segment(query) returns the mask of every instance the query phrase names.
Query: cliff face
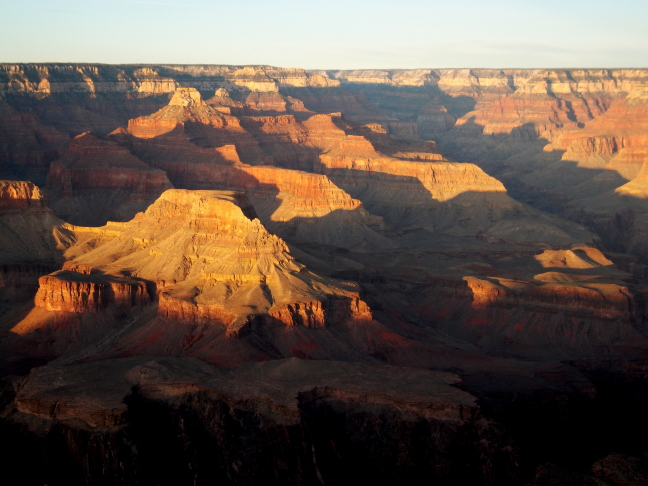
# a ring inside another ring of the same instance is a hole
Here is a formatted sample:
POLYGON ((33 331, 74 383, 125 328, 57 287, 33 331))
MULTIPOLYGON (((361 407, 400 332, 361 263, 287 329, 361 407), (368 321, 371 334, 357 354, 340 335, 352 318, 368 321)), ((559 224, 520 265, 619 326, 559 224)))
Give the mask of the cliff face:
MULTIPOLYGON (((475 481, 484 484, 499 484, 516 476, 515 453, 496 425, 480 416, 474 397, 452 386, 458 379, 453 374, 390 368, 328 361, 283 360, 252 365, 225 372, 195 360, 162 358, 152 361, 125 359, 63 368, 47 367, 32 375, 9 406, 1 425, 4 435, 18 441, 27 438, 32 445, 19 452, 35 457, 48 457, 29 470, 30 480, 69 480, 82 471, 92 474, 100 470, 103 481, 132 483, 141 478, 180 483, 189 475, 198 481, 222 477, 241 484, 263 476, 271 484, 316 484, 321 481, 338 482, 341 478, 368 479, 381 484, 406 484, 411 478, 428 477, 442 482, 475 481), (56 467, 56 453, 72 456, 64 470, 56 467), (94 442, 115 452, 108 458, 95 454, 94 442), (55 450, 52 445, 61 432, 67 439, 55 450), (77 392, 72 395, 60 394, 61 383, 77 392), (42 427, 33 430, 28 424, 35 421, 42 427), (210 450, 209 459, 200 452, 210 450)), ((21 455, 17 453, 8 458, 20 465, 21 455)))
POLYGON ((257 214, 269 230, 293 241, 327 243, 349 248, 365 245, 387 246, 389 244, 372 230, 383 225, 381 218, 369 214, 360 203, 334 185, 327 176, 286 169, 299 169, 312 170, 317 163, 317 151, 334 143, 345 134, 333 124, 331 117, 323 117, 323 123, 310 119, 302 124, 292 116, 241 118, 226 116, 201 100, 197 92, 183 89, 175 93, 174 98, 180 99, 183 92, 192 93, 194 97, 184 104, 173 101, 165 108, 153 115, 131 123, 128 130, 135 138, 129 139, 123 134, 115 134, 114 139, 124 144, 132 144, 132 151, 152 166, 165 170, 176 187, 195 189, 210 188, 224 188, 244 191, 254 206, 257 214), (138 129, 155 125, 161 119, 177 124, 173 130, 150 138, 138 129), (261 162, 282 164, 282 168, 245 164, 241 161, 257 164, 261 162), (349 232, 343 231, 343 225, 351 225, 349 232), (133 126, 141 127, 133 132, 133 126))
POLYGON ((339 79, 345 89, 365 94, 367 99, 393 117, 403 120, 416 119, 421 136, 434 138, 444 154, 457 160, 475 163, 503 181, 513 196, 538 208, 565 215, 594 229, 608 246, 618 251, 631 251, 645 260, 645 249, 638 243, 622 244, 624 239, 634 240, 631 235, 619 236, 624 230, 617 228, 623 212, 631 210, 637 223, 632 223, 637 234, 644 234, 645 210, 629 193, 640 194, 620 187, 636 178, 644 162, 643 154, 648 143, 645 139, 647 70, 424 70, 402 71, 343 71, 330 73, 332 77, 339 79), (416 90, 409 88, 398 91, 399 86, 417 86, 416 90))
POLYGON ((292 115, 256 117, 237 117, 225 115, 201 100, 197 92, 183 88, 175 94, 169 106, 152 115, 131 122, 128 131, 137 138, 132 141, 134 153, 150 164, 166 170, 175 186, 192 188, 213 187, 244 189, 267 228, 292 241, 324 243, 353 248, 369 245, 381 247, 391 246, 372 231, 382 225, 380 219, 372 216, 346 193, 361 201, 371 211, 393 225, 413 224, 430 230, 469 236, 484 234, 497 239, 527 240, 547 231, 557 236, 551 241, 561 245, 574 241, 591 241, 592 237, 578 228, 556 230, 546 218, 537 218, 510 198, 500 182, 488 176, 474 165, 444 162, 434 143, 394 139, 387 132, 403 129, 373 124, 359 127, 337 114, 312 116, 302 122, 292 115), (322 176, 242 165, 240 161, 279 165, 283 168, 322 173, 322 176), (520 218, 537 228, 533 231, 517 232, 513 229, 520 218), (212 147, 223 143, 218 152, 196 151, 194 144, 212 147), (351 222, 355 227, 345 238, 339 226, 351 222), (234 146, 235 154, 221 156, 224 148, 234 146), (187 102, 172 101, 187 97, 187 102), (149 128, 156 133, 147 135, 149 128))
POLYGON ((136 306, 146 305, 151 303, 145 283, 141 281, 135 282, 131 280, 114 277, 101 278, 64 270, 39 278, 39 288, 34 301, 37 307, 42 307, 50 311, 57 311, 83 313, 87 312, 96 313, 112 304, 119 308, 127 309, 136 306))
POLYGON ((40 189, 30 182, 18 181, 0 181, 0 223, 4 229, 0 235, 2 250, 0 257, 0 261, 5 264, 26 263, 53 263, 62 261, 62 252, 75 242, 75 237, 65 223, 54 215, 40 189))
POLYGON ((172 186, 163 171, 152 168, 134 156, 126 149, 87 133, 78 136, 73 140, 62 157, 51 163, 46 187, 50 195, 53 209, 68 221, 74 224, 93 226, 104 224, 108 220, 127 220, 146 207, 165 190, 172 186), (111 199, 119 199, 111 204, 111 199))
MULTIPOLYGON (((645 70, 444 70, 312 72, 256 66, 164 66, 6 65, 0 69, 0 171, 46 184, 42 190, 27 182, 0 182, 0 375, 23 374, 46 359, 85 364, 44 368, 14 386, 19 396, 2 415, 2 437, 16 437, 17 458, 48 457, 28 471, 54 470, 52 483, 72 483, 67 471, 100 471, 118 483, 211 481, 251 483, 260 476, 279 483, 422 482, 422 478, 449 484, 526 484, 542 463, 590 464, 619 447, 641 451, 648 428, 644 403, 648 269, 635 255, 647 255, 645 70), (484 407, 455 402, 457 388, 434 386, 434 375, 416 369, 454 370, 484 407), (497 418, 522 447, 524 479, 509 476, 509 443, 485 416, 497 418), (206 362, 225 368, 267 360, 275 362, 216 373, 206 362), (313 360, 295 367, 277 363, 290 356, 313 360), (78 225, 64 224, 47 208, 44 192, 58 213, 78 225), (379 362, 391 365, 389 372, 366 366, 379 362), (131 362, 113 367, 115 357, 131 362)), ((45 484, 51 477, 35 477, 34 484, 45 484)))
POLYGON ((0 93, 6 94, 19 93, 27 93, 41 96, 50 94, 75 92, 92 94, 117 93, 137 93, 149 95, 172 92, 189 81, 190 85, 202 90, 212 91, 231 84, 255 91, 277 91, 279 87, 287 86, 302 87, 328 87, 337 86, 340 82, 329 78, 325 73, 310 74, 302 69, 286 69, 263 66, 252 67, 218 66, 106 66, 75 64, 3 64, 0 69, 0 93))
POLYGON ((46 208, 47 204, 39 188, 31 183, 22 181, 0 181, 0 208, 5 215, 15 210, 46 208))
MULTIPOLYGON (((285 243, 279 238, 267 232, 258 219, 249 220, 239 205, 245 206, 244 196, 232 192, 171 190, 166 192, 147 211, 122 227, 123 233, 95 249, 75 259, 75 265, 82 264, 114 276, 127 267, 130 275, 152 282, 174 282, 174 286, 164 284, 158 307, 158 316, 185 322, 219 322, 226 326, 234 325, 236 320, 245 321, 250 315, 267 313, 287 325, 302 324, 310 328, 310 321, 301 319, 303 308, 308 314, 318 315, 323 326, 326 314, 321 305, 328 295, 345 297, 357 307, 357 295, 348 284, 336 288, 337 282, 324 279, 309 272, 292 258, 285 243)), ((372 318, 366 307, 364 313, 347 312, 347 318, 372 318)), ((113 290, 115 294, 128 292, 129 284, 123 289, 113 290)), ((80 280, 101 278, 91 275, 80 280)))
POLYGON ((46 176, 49 163, 57 157, 59 153, 69 142, 68 136, 51 127, 44 124, 34 115, 22 113, 8 105, 4 100, 0 98, 0 175, 6 177, 10 175, 19 178, 30 178, 39 183, 43 182, 46 176))

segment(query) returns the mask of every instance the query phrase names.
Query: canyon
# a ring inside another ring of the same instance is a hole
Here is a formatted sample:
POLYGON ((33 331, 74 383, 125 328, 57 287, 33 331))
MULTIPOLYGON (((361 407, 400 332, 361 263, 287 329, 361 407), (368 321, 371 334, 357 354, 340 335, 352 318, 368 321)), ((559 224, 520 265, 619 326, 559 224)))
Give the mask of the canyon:
POLYGON ((3 468, 20 467, 23 484, 253 484, 261 477, 271 484, 339 484, 367 481, 377 484, 467 484, 502 485, 595 484, 604 486, 642 484, 648 472, 648 388, 648 70, 406 70, 312 71, 261 66, 1 64, 0 73, 0 434, 13 450, 0 458, 3 468))

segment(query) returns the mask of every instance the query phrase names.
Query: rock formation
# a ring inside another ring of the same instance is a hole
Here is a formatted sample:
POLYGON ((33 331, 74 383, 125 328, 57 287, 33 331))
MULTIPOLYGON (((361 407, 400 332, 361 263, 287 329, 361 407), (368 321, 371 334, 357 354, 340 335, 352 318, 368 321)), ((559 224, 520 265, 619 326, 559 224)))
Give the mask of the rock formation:
POLYGON ((0 94, 26 93, 41 95, 60 93, 77 92, 93 94, 114 93, 138 93, 150 95, 173 92, 176 88, 184 85, 188 78, 198 81, 198 89, 216 90, 226 82, 257 91, 275 91, 280 87, 288 86, 301 87, 331 87, 339 85, 339 81, 330 78, 324 73, 311 74, 301 69, 285 69, 266 66, 245 67, 225 66, 112 66, 50 64, 46 65, 32 64, 3 64, 1 68, 0 87, 0 94))
MULTIPOLYGON (((329 312, 330 300, 343 297, 350 303, 358 303, 358 294, 352 285, 341 286, 309 272, 292 258, 286 245, 281 239, 268 233, 258 219, 249 219, 243 211, 247 203, 242 195, 230 192, 171 190, 166 192, 144 213, 140 213, 132 222, 121 225, 121 234, 75 259, 75 263, 112 276, 105 284, 100 284, 102 276, 78 276, 79 282, 90 281, 95 283, 82 291, 84 295, 97 294, 96 298, 82 298, 83 305, 98 306, 104 287, 114 295, 115 302, 123 300, 141 303, 141 284, 119 280, 117 276, 124 273, 154 283, 160 293, 158 315, 163 318, 190 323, 217 322, 226 327, 238 327, 247 322, 251 316, 262 314, 286 325, 303 325, 307 327, 323 327, 335 321, 339 312, 329 312)), ((49 310, 57 310, 63 299, 57 291, 48 291, 52 280, 68 282, 70 273, 43 277, 36 305, 43 301, 49 310)), ((342 315, 345 319, 371 320, 371 312, 362 302, 359 308, 342 315)), ((65 288, 71 300, 79 300, 76 290, 78 283, 65 288)))
POLYGON ((138 305, 147 305, 150 301, 145 282, 135 282, 128 279, 109 276, 104 278, 72 271, 61 271, 39 278, 39 288, 35 298, 35 305, 51 311, 57 311, 81 313, 89 312, 96 313, 111 304, 121 308, 128 308, 138 305))
POLYGON ((69 138, 64 134, 53 128, 42 123, 36 116, 20 112, 13 108, 0 98, 0 170, 0 176, 5 177, 11 176, 26 179, 32 179, 41 184, 47 175, 48 165, 69 142, 69 138))
POLYGON ((62 157, 51 163, 46 186, 50 195, 53 209, 66 220, 75 224, 93 226, 104 224, 108 220, 128 220, 137 212, 143 210, 165 190, 172 186, 163 171, 152 168, 134 156, 126 149, 88 133, 84 133, 73 140, 62 157))
POLYGON ((458 69, 310 71, 259 66, 138 66, 6 64, 0 66, 0 174, 13 181, 0 181, 0 435, 13 445, 2 466, 19 465, 33 484, 82 483, 93 476, 111 484, 220 482, 251 483, 260 477, 279 484, 370 482, 381 484, 591 484, 625 484, 644 473, 641 460, 648 431, 646 381, 648 274, 646 70, 458 69))
POLYGON ((189 475, 198 482, 212 478, 227 478, 236 484, 264 477, 271 484, 314 484, 367 478, 378 484, 401 484, 422 476, 443 482, 458 479, 496 485, 515 476, 515 452, 495 424, 483 418, 473 396, 452 386, 458 382, 455 374, 327 361, 283 360, 249 365, 227 372, 193 359, 135 359, 131 358, 66 367, 45 367, 33 373, 4 412, 0 426, 4 436, 16 440, 21 431, 31 438, 29 446, 19 448, 2 459, 2 464, 22 465, 26 455, 43 459, 26 469, 26 480, 70 481, 82 474, 100 474, 105 481, 131 483, 140 479, 181 482, 189 475), (57 454, 71 457, 62 470, 56 463, 57 454), (100 454, 95 442, 114 452, 108 458, 100 454), (364 431, 362 435, 353 433, 359 425, 364 431), (74 450, 88 451, 78 457, 74 450), (69 438, 59 444, 61 434, 69 438))
POLYGON ((1 264, 42 263, 48 263, 63 262, 62 252, 75 241, 75 237, 67 225, 53 214, 39 188, 30 182, 18 181, 0 181, 0 223, 2 230, 0 235, 1 247, 0 260, 1 264))

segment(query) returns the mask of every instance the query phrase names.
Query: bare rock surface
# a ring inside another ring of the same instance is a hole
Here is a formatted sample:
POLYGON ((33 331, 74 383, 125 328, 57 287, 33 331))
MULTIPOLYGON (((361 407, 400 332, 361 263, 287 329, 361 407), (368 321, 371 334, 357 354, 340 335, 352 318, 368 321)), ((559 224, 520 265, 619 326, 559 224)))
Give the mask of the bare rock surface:
POLYGON ((79 473, 93 474, 100 463, 93 447, 81 458, 75 452, 99 441, 112 449, 111 457, 101 460, 103 480, 131 482, 141 477, 183 482, 188 473, 197 481, 223 476, 232 484, 244 484, 261 474, 272 484, 311 484, 342 479, 340 467, 347 478, 368 477, 380 484, 405 484, 424 476, 445 484, 458 479, 493 485, 513 474, 515 453, 495 425, 482 417, 473 397, 451 385, 458 384, 457 376, 447 373, 326 361, 284 360, 246 365, 229 371, 220 370, 196 360, 142 357, 58 367, 53 365, 34 370, 3 414, 2 428, 9 435, 21 430, 33 438, 28 453, 45 456, 39 477, 57 480, 74 478, 79 473), (63 430, 67 437, 58 453, 71 454, 65 471, 56 469, 50 445, 63 430), (159 415, 167 417, 152 430, 150 420, 159 415), (203 448, 210 450, 210 459, 193 453, 203 448), (176 451, 177 440, 184 442, 184 452, 176 451), (464 460, 461 466, 455 459, 459 449, 464 460))

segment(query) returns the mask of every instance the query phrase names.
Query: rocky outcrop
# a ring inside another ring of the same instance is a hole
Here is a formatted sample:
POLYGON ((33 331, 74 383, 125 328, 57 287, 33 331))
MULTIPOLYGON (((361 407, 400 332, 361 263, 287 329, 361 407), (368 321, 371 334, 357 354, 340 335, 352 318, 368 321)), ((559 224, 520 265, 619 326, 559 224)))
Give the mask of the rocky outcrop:
POLYGON ((224 306, 216 304, 208 305, 203 305, 173 297, 168 292, 161 292, 159 296, 158 309, 157 314, 164 319, 175 320, 180 322, 200 324, 205 323, 213 324, 218 323, 227 327, 236 320, 236 315, 227 312, 224 306))
POLYGON ((170 184, 164 172, 152 168, 134 156, 127 150, 110 141, 103 140, 91 134, 83 134, 76 137, 63 157, 52 163, 47 184, 48 189, 59 190, 62 197, 72 197, 78 190, 112 188, 127 189, 132 191, 131 199, 156 197, 165 190, 170 188, 170 184))
POLYGON ((7 214, 13 210, 20 210, 40 208, 47 208, 47 203, 40 189, 32 183, 24 181, 0 181, 0 210, 3 214, 7 214))
MULTIPOLYGON (((529 282, 508 282, 500 278, 494 282, 489 280, 466 276, 466 282, 473 294, 473 308, 495 307, 516 308, 527 306, 531 309, 552 313, 566 311, 574 315, 580 315, 603 319, 619 319, 629 323, 643 320, 642 299, 632 295, 628 288, 617 284, 579 281, 575 278, 571 283, 568 276, 564 276, 563 282, 550 282, 540 285, 529 282)), ((555 275, 543 274, 537 277, 549 279, 555 275)))
POLYGON ((50 265, 63 259, 63 251, 75 242, 76 237, 68 226, 54 215, 40 189, 30 182, 20 181, 0 181, 0 224, 4 228, 0 233, 0 262, 5 264, 28 263, 40 264, 45 263, 50 265))
POLYGON ((31 183, 22 181, 0 181, 0 309, 5 301, 11 305, 33 298, 38 286, 38 278, 60 268, 64 257, 64 251, 76 242, 76 236, 70 227, 54 215, 47 205, 47 201, 39 188, 31 183))
POLYGON ((100 469, 102 481, 133 483, 140 477, 155 481, 181 483, 188 474, 198 482, 215 477, 226 477, 238 485, 264 476, 270 484, 314 484, 342 480, 364 478, 378 484, 406 484, 418 477, 432 478, 442 483, 473 482, 489 485, 507 483, 517 476, 514 450, 497 425, 482 416, 473 396, 454 387, 459 379, 453 374, 327 361, 284 360, 247 365, 226 372, 192 359, 160 358, 155 360, 130 358, 63 367, 45 367, 32 374, 4 413, 1 425, 4 437, 11 438, 16 453, 2 458, 20 467, 25 456, 44 459, 30 467, 30 478, 53 482, 69 480, 84 471, 91 482, 100 469), (55 450, 70 457, 64 470, 57 467, 55 450), (98 450, 113 451, 108 459, 98 450), (100 450, 90 445, 96 443, 103 444, 100 450), (66 439, 62 442, 55 439, 62 434, 66 439), (77 456, 74 451, 88 451, 77 456), (207 458, 202 451, 211 451, 207 458), (29 426, 36 421, 40 427, 29 426), (60 393, 64 389, 75 393, 60 393))
POLYGON ((50 311, 83 313, 87 312, 96 313, 111 305, 125 310, 135 306, 141 306, 150 304, 150 299, 145 282, 111 276, 91 275, 63 270, 40 278, 38 291, 35 298, 35 305, 46 309, 50 311))
POLYGON ((5 178, 9 175, 18 178, 30 178, 40 184, 44 182, 50 162, 56 158, 69 142, 68 136, 52 127, 45 124, 35 115, 21 112, 13 108, 0 97, 0 172, 5 178))
POLYGON ((617 453, 612 453, 598 461, 592 467, 592 472, 594 476, 607 483, 617 486, 638 486, 648 481, 648 461, 642 457, 635 457, 624 455, 617 453))
POLYGON ((338 85, 339 81, 330 78, 324 73, 311 74, 301 69, 288 69, 265 66, 252 67, 188 65, 161 66, 141 65, 116 66, 83 64, 1 64, 0 69, 0 93, 25 93, 41 96, 58 93, 86 93, 94 95, 109 93, 136 93, 148 95, 173 92, 177 87, 185 85, 192 80, 200 89, 213 91, 230 84, 258 91, 276 91, 279 86, 304 87, 329 87, 338 85))
POLYGON ((51 163, 46 186, 55 212, 73 224, 96 226, 104 224, 109 220, 128 220, 138 212, 143 210, 165 190, 172 187, 166 175, 163 171, 151 167, 123 148, 112 142, 101 139, 89 133, 85 133, 76 137, 69 146, 64 156, 51 163))
MULTIPOLYGON (((225 191, 203 191, 169 190, 144 213, 139 214, 131 223, 125 223, 120 234, 67 264, 67 268, 94 268, 114 278, 126 267, 131 276, 153 282, 175 282, 165 286, 159 297, 158 317, 192 324, 213 323, 228 327, 257 314, 273 316, 275 321, 290 325, 313 327, 315 321, 322 323, 327 319, 321 303, 333 298, 332 313, 338 322, 371 319, 369 308, 358 299, 358 290, 351 284, 323 278, 308 271, 294 260, 283 240, 267 232, 258 219, 249 219, 243 211, 247 204, 244 195, 225 191), (348 302, 345 312, 336 298, 348 302), (313 321, 305 314, 321 316, 313 321)), ((87 298, 90 292, 100 293, 100 289, 85 285, 78 293, 79 306, 97 306, 100 297, 87 298)), ((98 277, 91 275, 74 274, 81 283, 98 277)), ((48 304, 52 309, 62 300, 43 289, 43 295, 51 295, 57 304, 48 304)), ((42 280, 42 287, 49 283, 51 276, 42 280)), ((124 289, 113 290, 115 295, 123 293, 124 289)))
POLYGON ((330 295, 325 302, 298 302, 273 307, 269 313, 270 317, 288 326, 300 326, 317 329, 326 327, 330 325, 338 325, 347 322, 372 321, 373 317, 370 308, 357 296, 350 297, 330 295))

